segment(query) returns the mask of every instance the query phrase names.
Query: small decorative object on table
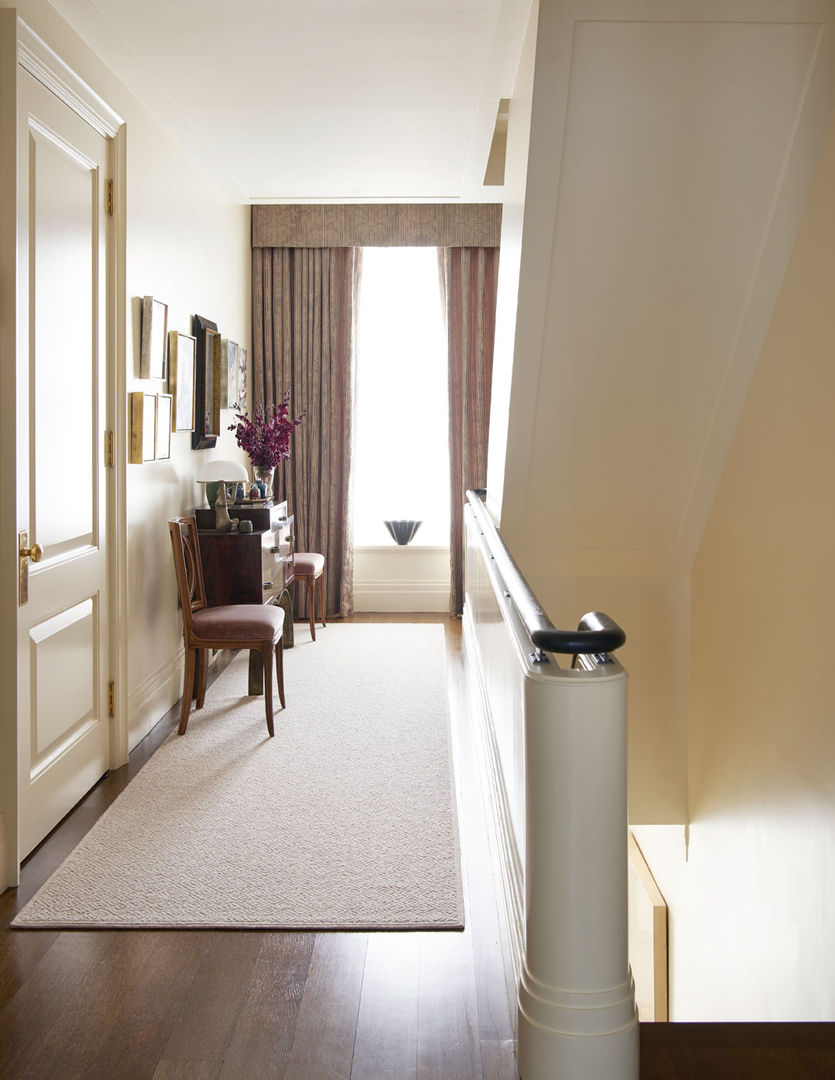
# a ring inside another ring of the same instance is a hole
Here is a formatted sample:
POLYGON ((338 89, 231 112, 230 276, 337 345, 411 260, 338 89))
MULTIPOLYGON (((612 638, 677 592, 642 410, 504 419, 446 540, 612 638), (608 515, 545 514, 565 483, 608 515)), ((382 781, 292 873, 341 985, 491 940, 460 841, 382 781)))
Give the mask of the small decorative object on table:
POLYGON ((211 507, 213 493, 216 515, 215 528, 219 531, 231 531, 233 522, 228 512, 228 507, 235 497, 238 484, 246 478, 246 469, 240 462, 213 459, 202 463, 198 468, 196 479, 200 482, 206 483, 208 503, 211 507))
POLYGON ((385 520, 384 524, 392 537, 398 545, 406 545, 412 540, 422 522, 413 520, 404 520, 385 520))
POLYGON ((236 423, 229 425, 229 430, 234 430, 237 443, 250 457, 259 488, 264 485, 263 498, 271 497, 274 471, 279 462, 290 457, 290 440, 297 426, 301 423, 304 413, 294 418, 289 416, 289 403, 290 391, 288 390, 279 404, 265 408, 259 404, 252 419, 245 410, 238 410, 235 414, 236 423))

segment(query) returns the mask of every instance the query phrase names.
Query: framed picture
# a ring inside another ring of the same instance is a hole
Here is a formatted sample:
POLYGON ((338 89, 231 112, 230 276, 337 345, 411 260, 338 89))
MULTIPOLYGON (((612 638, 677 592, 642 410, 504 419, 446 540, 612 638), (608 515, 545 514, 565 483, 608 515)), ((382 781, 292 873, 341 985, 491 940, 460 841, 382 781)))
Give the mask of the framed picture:
POLYGON ((216 435, 220 433, 220 409, 225 406, 223 398, 222 384, 225 384, 225 367, 222 359, 221 348, 221 338, 219 332, 206 329, 206 359, 207 385, 212 387, 211 401, 209 405, 210 431, 216 435))
POLYGON ((130 440, 129 459, 130 463, 139 464, 154 460, 156 456, 157 395, 139 391, 130 393, 130 440))
POLYGON ((215 349, 219 357, 220 336, 217 331, 216 323, 200 315, 194 315, 192 321, 192 332, 196 342, 195 395, 195 420, 192 437, 192 449, 214 448, 218 439, 219 410, 215 411, 214 405, 215 375, 215 349))
POLYGON ((236 406, 238 395, 238 358, 239 346, 233 341, 226 339, 222 339, 221 350, 221 362, 224 370, 221 379, 221 407, 231 409, 236 406))
POLYGON ((169 334, 168 390, 173 399, 174 430, 193 430, 195 423, 195 390, 196 338, 172 329, 169 334))
POLYGON ((238 350, 238 396, 237 403, 242 411, 248 411, 248 406, 247 395, 248 391, 247 374, 247 349, 239 345, 238 350))
POLYGON ((164 379, 166 372, 166 357, 168 305, 150 296, 144 296, 142 304, 140 362, 140 378, 164 379))
POLYGON ((169 459, 171 455, 171 445, 173 402, 173 398, 171 394, 160 393, 156 397, 156 460, 169 459))

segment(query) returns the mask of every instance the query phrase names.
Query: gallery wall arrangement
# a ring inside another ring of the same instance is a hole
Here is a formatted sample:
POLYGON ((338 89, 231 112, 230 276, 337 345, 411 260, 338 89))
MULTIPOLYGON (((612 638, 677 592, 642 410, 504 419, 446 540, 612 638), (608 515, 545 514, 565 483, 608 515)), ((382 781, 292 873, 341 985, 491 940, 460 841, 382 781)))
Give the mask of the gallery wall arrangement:
POLYGON ((247 407, 247 349, 230 338, 222 337, 216 322, 202 315, 192 315, 191 334, 168 328, 168 305, 152 295, 141 298, 139 375, 141 379, 158 380, 166 384, 167 392, 139 390, 129 392, 130 416, 129 463, 138 464, 171 458, 172 437, 179 432, 190 432, 192 448, 196 450, 215 447, 221 428, 221 410, 247 407))

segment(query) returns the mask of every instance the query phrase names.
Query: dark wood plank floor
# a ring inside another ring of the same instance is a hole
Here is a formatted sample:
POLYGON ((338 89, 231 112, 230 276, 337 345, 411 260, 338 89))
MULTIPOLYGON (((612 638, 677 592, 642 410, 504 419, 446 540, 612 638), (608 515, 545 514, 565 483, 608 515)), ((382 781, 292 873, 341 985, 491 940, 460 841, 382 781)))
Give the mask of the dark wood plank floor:
MULTIPOLYGON (((495 894, 470 731, 465 721, 465 689, 459 624, 442 619, 446 628, 467 898, 467 929, 462 933, 343 934, 176 931, 11 931, 8 923, 177 725, 175 708, 133 752, 129 764, 106 777, 31 856, 24 867, 21 886, 0 896, 0 1077, 4 1080, 114 1080, 118 1078, 166 1080, 326 1080, 515 1080, 516 1075, 495 894)), ((642 1080, 833 1080, 835 1076, 835 1025, 672 1024, 642 1026, 642 1080)), ((440 621, 436 616, 407 616, 404 621, 440 621)), ((357 616, 354 621, 379 621, 381 616, 357 616)))
POLYGON ((129 764, 106 777, 31 856, 23 869, 21 886, 0 896, 0 1077, 16 1080, 142 1078, 242 1078, 280 1080, 407 1080, 513 1080, 515 1073, 510 1016, 502 977, 499 927, 481 812, 479 782, 462 710, 464 685, 459 624, 436 616, 410 616, 402 621, 444 622, 447 636, 467 901, 467 929, 463 932, 357 934, 172 931, 13 931, 8 923, 177 725, 174 709, 132 753, 129 764))

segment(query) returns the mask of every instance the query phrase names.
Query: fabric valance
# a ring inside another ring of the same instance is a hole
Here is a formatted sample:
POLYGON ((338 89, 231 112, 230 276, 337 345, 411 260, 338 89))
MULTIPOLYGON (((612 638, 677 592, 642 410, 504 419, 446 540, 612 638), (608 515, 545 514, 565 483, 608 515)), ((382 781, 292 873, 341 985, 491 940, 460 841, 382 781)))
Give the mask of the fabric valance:
POLYGON ((499 247, 500 241, 502 205, 490 203, 467 203, 417 204, 256 204, 252 206, 252 248, 310 248, 384 246, 484 247, 499 247))

